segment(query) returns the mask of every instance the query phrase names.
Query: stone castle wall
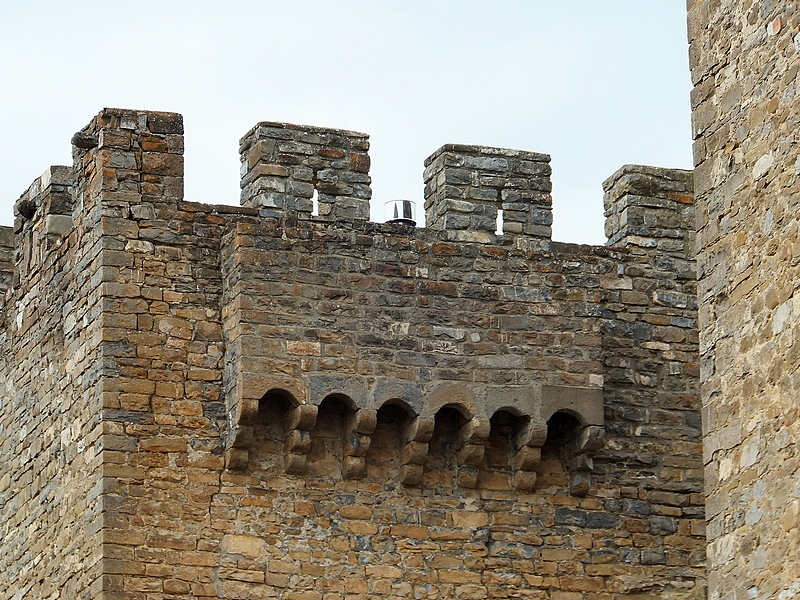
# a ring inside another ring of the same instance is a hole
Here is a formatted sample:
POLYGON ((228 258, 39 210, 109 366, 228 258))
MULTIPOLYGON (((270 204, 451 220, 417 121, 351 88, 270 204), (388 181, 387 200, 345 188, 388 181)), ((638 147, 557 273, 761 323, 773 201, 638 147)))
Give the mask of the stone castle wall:
POLYGON ((28 215, 39 213, 41 218, 19 222, 14 231, 4 227, 2 236, 13 243, 3 246, 2 278, 5 289, 2 304, 0 404, 0 462, 0 496, 2 555, 0 562, 0 594, 5 598, 96 597, 102 587, 102 495, 103 460, 100 441, 103 431, 99 390, 102 358, 99 343, 101 321, 96 271, 98 248, 94 230, 74 231, 62 217, 72 204, 70 168, 51 168, 30 187, 17 204, 28 215))
POLYGON ((711 600, 794 598, 800 594, 800 547, 797 542, 800 507, 798 395, 798 295, 800 240, 797 217, 800 168, 797 153, 800 117, 798 113, 797 74, 800 67, 799 6, 797 2, 717 2, 696 0, 689 2, 690 55, 694 88, 692 98, 698 208, 702 385, 709 549, 709 583, 711 600))
POLYGON ((3 307, 0 508, 4 552, 0 562, 0 598, 62 598, 140 600, 199 598, 316 600, 370 598, 700 599, 704 594, 704 537, 691 173, 627 165, 605 183, 608 248, 551 242, 549 156, 474 146, 445 145, 428 160, 425 173, 428 228, 369 222, 369 141, 362 133, 261 122, 242 139, 242 207, 211 206, 184 201, 182 179, 183 130, 180 114, 105 109, 74 139, 74 168, 51 168, 17 203, 13 264, 2 262, 8 281, 3 307), (503 234, 496 234, 497 211, 503 210, 503 234))

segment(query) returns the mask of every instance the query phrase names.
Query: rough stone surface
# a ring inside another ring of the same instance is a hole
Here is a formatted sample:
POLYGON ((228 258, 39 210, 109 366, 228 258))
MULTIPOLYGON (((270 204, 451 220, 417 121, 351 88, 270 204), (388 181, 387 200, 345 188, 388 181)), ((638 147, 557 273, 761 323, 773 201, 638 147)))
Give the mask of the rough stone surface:
POLYGON ((800 184, 798 92, 800 5, 793 1, 742 2, 695 0, 688 2, 690 51, 693 84, 692 103, 698 202, 699 274, 705 473, 708 496, 709 580, 711 600, 750 598, 784 600, 800 596, 800 550, 798 524, 800 505, 800 423, 798 419, 798 340, 800 228, 797 216, 800 184))
POLYGON ((551 236, 552 212, 551 205, 550 156, 532 152, 488 147, 447 144, 426 159, 424 175, 426 220, 429 228, 446 230, 448 239, 456 241, 485 241, 500 228, 503 234, 520 234, 549 240, 551 236), (498 227, 498 214, 502 214, 502 228, 498 227))
POLYGON ((182 199, 182 118, 171 113, 105 109, 76 138, 73 168, 52 168, 21 197, 14 231, 0 230, 0 281, 4 290, 0 336, 0 535, 0 599, 174 600, 195 598, 315 600, 382 598, 521 598, 549 600, 692 599, 704 598, 704 525, 698 384, 697 305, 691 247, 691 174, 629 165, 605 183, 610 248, 549 241, 549 166, 545 154, 448 145, 428 160, 430 228, 367 222, 360 206, 369 198, 366 136, 326 129, 263 122, 242 139, 244 207, 209 206, 182 199), (486 221, 499 206, 515 214, 501 235, 486 221), (307 202, 315 190, 332 208, 313 215, 307 202), (465 214, 468 226, 449 227, 465 214))

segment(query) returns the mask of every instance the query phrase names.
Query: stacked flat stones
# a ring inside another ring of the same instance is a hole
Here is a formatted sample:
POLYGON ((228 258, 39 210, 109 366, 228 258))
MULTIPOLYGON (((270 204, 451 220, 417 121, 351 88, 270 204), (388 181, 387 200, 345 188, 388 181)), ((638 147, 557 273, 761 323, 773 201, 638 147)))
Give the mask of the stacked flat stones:
POLYGON ((550 155, 532 152, 479 146, 448 144, 438 150, 425 161, 425 208, 428 228, 446 231, 448 239, 464 241, 489 241, 498 229, 498 209, 502 210, 502 233, 535 237, 549 240, 551 236, 552 213, 551 206, 550 155))
POLYGON ((300 126, 285 123, 261 122, 240 140, 240 152, 242 164, 241 201, 243 206, 260 208, 262 216, 283 216, 289 213, 308 220, 314 211, 313 196, 318 193, 318 219, 325 221, 350 220, 368 220, 370 213, 369 202, 371 195, 369 170, 370 166, 368 135, 356 132, 318 127, 300 126))

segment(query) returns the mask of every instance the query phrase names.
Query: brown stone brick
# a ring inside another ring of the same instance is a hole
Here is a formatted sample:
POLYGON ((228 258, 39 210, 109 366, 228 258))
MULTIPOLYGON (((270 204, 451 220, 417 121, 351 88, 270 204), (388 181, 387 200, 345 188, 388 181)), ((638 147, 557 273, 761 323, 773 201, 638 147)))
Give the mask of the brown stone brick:
POLYGON ((427 539, 429 536, 429 532, 427 527, 414 525, 393 525, 390 529, 392 535, 417 539, 427 539))
POLYGON ((373 578, 400 579, 404 572, 399 568, 391 566, 368 565, 366 568, 366 573, 368 577, 373 578))
POLYGON ((347 505, 349 506, 342 506, 339 510, 340 515, 345 518, 352 519, 370 519, 372 516, 372 511, 371 507, 367 506, 347 505))
POLYGON ((137 561, 132 561, 108 559, 103 559, 103 568, 104 572, 114 574, 114 573, 123 574, 142 575, 145 571, 145 565, 137 561))
POLYGON ((442 569, 438 571, 439 580, 444 583, 467 584, 481 584, 481 574, 478 572, 472 572, 461 570, 454 570, 442 569))
POLYGON ((489 516, 483 512, 454 511, 454 512, 448 514, 450 523, 454 527, 481 527, 487 525, 489 521, 489 516))
POLYGON ((374 523, 358 521, 348 521, 341 526, 351 533, 358 535, 373 535, 378 532, 378 528, 374 523))
POLYGON ((154 452, 187 452, 187 443, 185 439, 152 438, 148 439, 140 440, 139 444, 141 451, 154 452))

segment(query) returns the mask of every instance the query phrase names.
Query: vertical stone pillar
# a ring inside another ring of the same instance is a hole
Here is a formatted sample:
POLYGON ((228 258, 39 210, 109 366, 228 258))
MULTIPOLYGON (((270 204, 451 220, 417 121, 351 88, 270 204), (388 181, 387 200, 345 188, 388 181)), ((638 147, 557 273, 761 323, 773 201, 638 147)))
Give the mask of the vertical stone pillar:
POLYGON ((15 260, 16 270, 19 277, 26 277, 28 273, 44 260, 45 256, 58 244, 61 237, 72 229, 72 212, 73 206, 71 194, 72 169, 65 166, 51 166, 31 184, 24 194, 18 199, 14 206, 15 220, 14 231, 22 242, 16 246, 15 260))
POLYGON ((183 199, 183 120, 180 114, 174 113, 117 109, 104 109, 82 130, 73 136, 73 155, 76 172, 76 199, 83 209, 95 204, 101 194, 107 206, 116 203, 161 202, 175 202, 183 199))
POLYGON ((493 240, 498 227, 498 209, 502 210, 502 234, 519 235, 550 240, 551 236, 552 213, 551 206, 550 155, 517 150, 477 146, 446 144, 425 160, 425 209, 428 228, 447 231, 450 240, 488 242, 493 240))
POLYGON ((625 165, 604 182, 605 233, 608 239, 607 245, 657 250, 660 254, 694 259, 695 247, 695 229, 693 195, 693 175, 691 171, 659 168, 639 165, 625 165))
POLYGON ((474 417, 467 422, 460 433, 461 441, 461 446, 458 452, 458 460, 459 464, 457 480, 459 486, 465 488, 475 488, 478 482, 479 466, 483 460, 485 453, 485 443, 489 436, 491 427, 490 421, 483 417, 474 417))
POLYGON ((301 219, 310 219, 314 208, 313 197, 317 191, 318 219, 328 221, 369 220, 371 189, 369 147, 368 135, 351 131, 269 122, 262 122, 249 131, 240 141, 241 166, 241 202, 243 206, 261 209, 264 216, 282 217, 292 215, 301 219))
POLYGON ((4 309, 7 291, 12 287, 14 272, 14 262, 15 240, 13 228, 0 226, 0 312, 4 309))

